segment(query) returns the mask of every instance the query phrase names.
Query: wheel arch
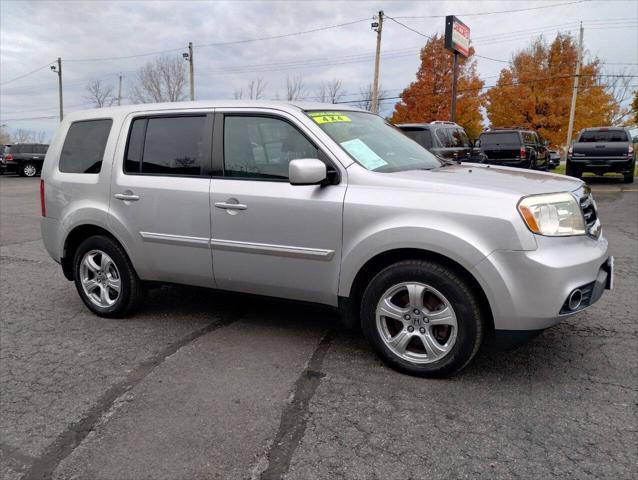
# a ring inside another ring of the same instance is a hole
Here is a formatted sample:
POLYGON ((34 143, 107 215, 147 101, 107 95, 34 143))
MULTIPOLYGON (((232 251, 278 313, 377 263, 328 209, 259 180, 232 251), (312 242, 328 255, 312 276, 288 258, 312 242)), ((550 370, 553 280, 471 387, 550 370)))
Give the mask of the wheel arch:
POLYGON ((74 280, 73 261, 76 251, 80 244, 86 239, 92 236, 98 235, 102 235, 107 237, 118 243, 124 250, 127 255, 126 249, 122 243, 109 231, 103 227, 93 224, 83 224, 75 227, 68 233, 64 241, 61 260, 61 264, 65 278, 71 281, 74 280))
POLYGON ((414 248, 398 248, 379 253, 366 261, 357 272, 351 284, 348 297, 340 297, 339 308, 348 327, 356 327, 359 323, 360 302, 366 286, 375 275, 385 268, 400 261, 409 260, 423 260, 434 261, 448 267, 465 280, 477 294, 480 307, 485 319, 485 325, 488 331, 494 331, 494 323, 492 311, 486 294, 480 283, 469 270, 454 260, 442 254, 429 250, 414 248))

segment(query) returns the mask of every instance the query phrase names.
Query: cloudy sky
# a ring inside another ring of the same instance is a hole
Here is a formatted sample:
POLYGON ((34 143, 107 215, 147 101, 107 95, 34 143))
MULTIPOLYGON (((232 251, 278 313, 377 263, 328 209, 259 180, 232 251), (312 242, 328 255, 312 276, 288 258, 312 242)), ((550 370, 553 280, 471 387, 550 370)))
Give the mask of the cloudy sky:
MULTIPOLYGON (((99 80, 116 88, 119 74, 123 75, 124 103, 139 68, 162 52, 181 56, 190 40, 195 46, 196 95, 198 99, 232 98, 235 90, 245 86, 252 78, 263 77, 267 84, 265 95, 269 98, 285 95, 286 76, 302 75, 307 87, 307 97, 315 96, 319 83, 335 78, 342 79, 347 94, 345 100, 357 99, 360 89, 371 81, 376 36, 370 27, 371 18, 379 9, 409 27, 428 36, 444 30, 444 15, 455 14, 470 27, 476 53, 499 61, 477 59, 479 74, 491 86, 507 60, 539 33, 551 39, 558 31, 576 33, 579 20, 584 23, 586 55, 599 57, 605 64, 605 73, 624 72, 638 76, 638 0, 460 1, 352 1, 348 2, 314 1, 71 1, 10 1, 0 0, 0 122, 12 130, 19 128, 46 131, 49 138, 57 124, 58 101, 56 76, 48 67, 59 56, 63 62, 64 98, 65 112, 91 107, 85 92, 87 81, 99 80), (300 34, 274 39, 262 38, 296 33, 300 34)), ((418 52, 427 39, 387 19, 383 29, 381 83, 388 96, 397 95, 414 78, 418 65, 418 52)), ((394 101, 382 103, 382 114, 390 114, 394 101)))

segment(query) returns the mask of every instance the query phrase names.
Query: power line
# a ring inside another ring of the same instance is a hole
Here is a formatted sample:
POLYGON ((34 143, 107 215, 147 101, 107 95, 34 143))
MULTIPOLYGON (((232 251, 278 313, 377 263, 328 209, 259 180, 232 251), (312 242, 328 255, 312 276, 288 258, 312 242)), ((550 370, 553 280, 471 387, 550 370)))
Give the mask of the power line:
POLYGON ((45 68, 49 68, 51 64, 55 62, 55 60, 52 62, 50 62, 45 65, 19 76, 1 83, 0 84, 1 85, 5 85, 12 82, 20 79, 37 72, 45 68))
MULTIPOLYGON (((456 16, 482 16, 499 14, 506 13, 510 13, 543 9, 576 4, 583 3, 589 0, 579 0, 575 1, 567 2, 557 4, 547 5, 535 7, 531 7, 520 9, 515 9, 498 11, 486 12, 466 13, 461 13, 456 16)), ((443 18, 447 15, 432 15, 430 16, 401 16, 395 18, 406 19, 418 19, 439 18, 443 18)))
MULTIPOLYGON (((351 25, 369 20, 369 18, 365 18, 348 22, 311 29, 303 31, 289 33, 270 36, 232 41, 224 42, 217 42, 206 44, 193 45, 198 48, 207 47, 231 45, 262 41, 283 38, 317 32, 340 27, 351 25)), ((112 57, 89 58, 79 59, 65 59, 65 62, 82 62, 105 61, 124 59, 128 59, 174 52, 184 50, 188 47, 184 46, 179 48, 165 50, 152 52, 141 53, 133 55, 112 57)))

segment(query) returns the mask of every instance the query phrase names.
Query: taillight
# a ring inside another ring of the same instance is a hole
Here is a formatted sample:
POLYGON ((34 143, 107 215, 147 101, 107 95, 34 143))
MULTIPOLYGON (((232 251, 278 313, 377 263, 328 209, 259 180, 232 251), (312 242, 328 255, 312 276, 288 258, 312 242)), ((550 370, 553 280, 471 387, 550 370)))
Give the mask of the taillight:
POLYGON ((13 159, 13 155, 9 153, 10 154, 5 155, 4 159, 7 161, 12 161, 13 159))
POLYGON ((567 155, 568 157, 572 157, 573 155, 573 146, 570 146, 568 150, 567 155))
POLYGON ((628 156, 632 156, 634 150, 633 149, 632 145, 629 145, 628 148, 628 156))
POLYGON ((526 151, 525 147, 521 147, 520 150, 520 158, 523 159, 526 157, 526 151))
POLYGON ((41 213, 42 217, 46 217, 45 195, 45 185, 44 180, 40 180, 40 195, 41 213))

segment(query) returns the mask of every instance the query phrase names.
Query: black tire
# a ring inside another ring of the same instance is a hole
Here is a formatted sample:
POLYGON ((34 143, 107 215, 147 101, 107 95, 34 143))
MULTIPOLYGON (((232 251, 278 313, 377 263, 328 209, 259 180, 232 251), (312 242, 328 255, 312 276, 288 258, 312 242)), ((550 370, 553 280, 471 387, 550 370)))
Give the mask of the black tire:
POLYGON ((566 169, 566 175, 569 176, 580 179, 582 175, 582 173, 577 169, 572 166, 568 163, 567 162, 566 169))
POLYGON ((139 305, 143 298, 144 290, 142 284, 122 246, 111 238, 101 235, 97 235, 88 238, 81 243, 75 252, 73 264, 74 280, 78 293, 87 307, 98 316, 110 318, 121 318, 133 312, 139 305), (103 307, 97 305, 89 298, 82 285, 80 266, 85 254, 94 250, 106 253, 114 263, 120 278, 120 291, 115 302, 111 306, 103 307))
POLYGON ((529 167, 527 167, 531 170, 536 170, 537 167, 536 162, 536 157, 533 155, 531 155, 530 158, 529 167))
POLYGON ((631 164, 629 170, 623 173, 623 179, 624 183, 633 183, 634 181, 634 173, 636 165, 635 159, 631 164))
POLYGON ((418 260, 406 260, 394 264, 381 271, 371 280, 364 293, 361 306, 361 323, 364 334, 376 352, 386 364, 397 370, 411 375, 423 377, 441 377, 448 376, 460 370, 470 362, 480 347, 484 332, 484 324, 478 300, 471 288, 455 271, 437 262, 418 260), (457 322, 456 341, 443 357, 431 363, 418 363, 409 361, 392 352, 382 338, 377 326, 376 309, 381 298, 390 288, 405 282, 416 282, 433 287, 447 298, 455 313, 457 322))

